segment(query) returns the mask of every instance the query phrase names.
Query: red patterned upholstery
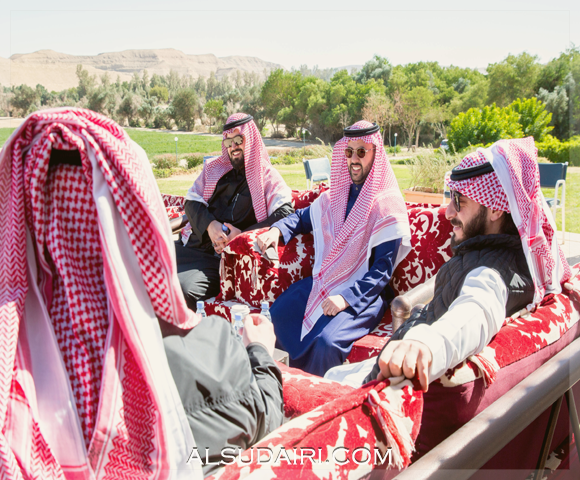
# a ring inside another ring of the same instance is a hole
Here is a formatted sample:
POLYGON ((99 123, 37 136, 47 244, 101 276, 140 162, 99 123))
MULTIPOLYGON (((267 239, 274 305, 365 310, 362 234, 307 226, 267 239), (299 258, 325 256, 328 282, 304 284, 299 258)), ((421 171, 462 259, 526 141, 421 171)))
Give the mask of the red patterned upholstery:
MULTIPOLYGON (((222 256, 220 294, 212 301, 206 302, 206 313, 218 313, 229 318, 229 302, 242 303, 254 308, 259 308, 262 301, 272 302, 293 283, 312 274, 314 258, 313 238, 311 234, 299 235, 287 244, 278 247, 279 262, 272 262, 262 257, 253 247, 256 236, 266 230, 257 230, 241 234, 226 247, 222 256)), ((413 249, 395 270, 391 283, 396 295, 404 293, 432 277, 451 256, 450 243, 451 226, 445 218, 445 207, 408 203, 408 207, 413 249)), ((374 331, 354 343, 348 361, 354 363, 377 355, 391 333, 391 320, 389 311, 374 331)), ((293 206, 297 209, 307 207, 324 191, 328 188, 325 184, 320 184, 314 190, 292 191, 293 206)), ((183 197, 164 195, 164 201, 170 215, 170 209, 183 204, 183 197)))

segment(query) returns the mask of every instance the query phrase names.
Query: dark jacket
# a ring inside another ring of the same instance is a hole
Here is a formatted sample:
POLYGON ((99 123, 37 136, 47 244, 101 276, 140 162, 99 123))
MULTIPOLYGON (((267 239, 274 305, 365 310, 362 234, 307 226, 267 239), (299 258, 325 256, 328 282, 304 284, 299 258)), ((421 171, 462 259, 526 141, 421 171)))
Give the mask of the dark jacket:
MULTIPOLYGON (((236 335, 230 323, 219 316, 212 315, 202 320, 199 325, 189 331, 185 331, 164 322, 160 322, 162 329, 166 354, 191 429, 201 458, 205 460, 205 449, 208 448, 210 464, 222 461, 221 450, 229 446, 231 450, 225 454, 231 456, 234 448, 244 450, 281 425, 283 420, 283 400, 281 372, 265 348, 260 344, 250 344, 246 349, 236 335)), ((207 475, 220 465, 206 465, 203 473, 207 475)), ((228 463, 232 461, 230 457, 222 459, 228 463)))
POLYGON ((251 195, 244 170, 238 171, 233 169, 221 177, 217 183, 214 192, 208 201, 208 206, 196 201, 186 201, 184 207, 185 212, 192 227, 192 233, 186 246, 200 249, 212 254, 214 249, 206 229, 212 221, 216 220, 222 223, 226 222, 231 224, 242 231, 246 231, 270 226, 277 221, 294 212, 291 203, 284 204, 274 212, 263 222, 257 223, 253 207, 251 195))
MULTIPOLYGON (((432 324, 445 314, 455 299, 459 296, 466 277, 471 271, 479 267, 488 267, 497 271, 505 283, 508 293, 506 308, 506 315, 512 315, 533 301, 534 285, 523 250, 519 235, 493 234, 473 237, 459 244, 454 250, 454 255, 448 262, 443 265, 437 274, 433 300, 422 309, 414 314, 394 332, 390 340, 398 340, 403 339, 406 333, 416 325, 423 324, 432 324)), ((364 382, 375 379, 379 371, 378 362, 364 382)))

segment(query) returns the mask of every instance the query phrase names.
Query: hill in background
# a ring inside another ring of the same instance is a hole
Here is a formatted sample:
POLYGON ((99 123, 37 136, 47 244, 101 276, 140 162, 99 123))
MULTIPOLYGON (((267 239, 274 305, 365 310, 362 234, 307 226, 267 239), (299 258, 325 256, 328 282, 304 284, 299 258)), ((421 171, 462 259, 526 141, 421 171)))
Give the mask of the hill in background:
POLYGON ((33 88, 40 83, 49 90, 59 91, 77 86, 76 65, 81 64, 91 74, 101 75, 108 71, 113 82, 119 76, 122 81, 129 80, 134 73, 142 74, 143 70, 147 70, 149 74, 167 75, 172 69, 182 75, 189 75, 195 78, 201 76, 208 77, 213 71, 219 79, 238 70, 262 74, 281 67, 281 65, 265 61, 255 57, 239 56, 217 57, 213 54, 197 55, 189 55, 175 49, 152 49, 150 50, 129 50, 89 56, 70 55, 49 50, 42 50, 28 54, 14 54, 8 59, 0 58, 0 84, 5 86, 25 84, 33 88))

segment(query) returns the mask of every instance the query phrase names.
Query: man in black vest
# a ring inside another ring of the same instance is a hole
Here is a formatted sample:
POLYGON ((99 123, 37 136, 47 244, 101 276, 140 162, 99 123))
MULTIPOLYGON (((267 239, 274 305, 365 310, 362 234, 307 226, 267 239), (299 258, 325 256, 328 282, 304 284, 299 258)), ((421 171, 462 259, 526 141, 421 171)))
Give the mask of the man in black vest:
POLYGON ((500 329, 505 318, 524 308, 531 309, 541 301, 545 294, 561 292, 560 284, 571 273, 555 239, 554 224, 539 188, 539 173, 537 165, 537 153, 532 138, 499 141, 491 147, 466 156, 450 177, 451 201, 446 210, 446 216, 453 226, 451 244, 454 256, 437 273, 433 300, 421 310, 413 314, 393 335, 382 351, 377 362, 365 381, 403 375, 408 378, 418 377, 423 389, 427 392, 428 384, 471 355, 479 353, 500 329))

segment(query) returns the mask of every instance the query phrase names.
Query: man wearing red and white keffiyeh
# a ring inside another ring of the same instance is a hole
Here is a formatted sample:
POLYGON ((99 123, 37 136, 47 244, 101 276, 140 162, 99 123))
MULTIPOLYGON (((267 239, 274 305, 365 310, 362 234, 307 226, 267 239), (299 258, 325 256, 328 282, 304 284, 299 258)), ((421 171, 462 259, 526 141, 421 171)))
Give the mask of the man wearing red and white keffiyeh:
POLYGON ((274 224, 272 229, 258 238, 258 245, 263 251, 270 245, 276 246, 281 234, 286 243, 296 234, 312 232, 314 236, 315 260, 312 276, 295 283, 274 302, 271 313, 279 346, 289 353, 291 365, 321 376, 330 368, 343 363, 352 348, 352 343, 376 327, 393 295, 388 283, 394 269, 410 250, 410 232, 406 207, 384 148, 378 126, 365 121, 360 121, 344 131, 345 136, 335 144, 332 161, 330 190, 324 193, 310 206, 274 224))
POLYGON ((112 120, 89 110, 62 108, 34 113, 14 132, 0 153, 0 316, 0 470, 2 479, 112 479, 125 478, 154 479, 202 478, 201 466, 186 463, 195 443, 164 353, 158 318, 181 328, 193 328, 201 319, 187 308, 179 287, 170 230, 163 204, 145 152, 112 120))
POLYGON ((525 308, 532 311, 548 293, 561 293, 561 284, 570 278, 571 271, 555 236, 556 226, 540 189, 537 151, 532 137, 498 141, 489 148, 481 149, 465 157, 459 166, 454 169, 448 182, 452 199, 445 214, 454 227, 451 242, 455 254, 439 271, 436 278, 434 299, 424 308, 413 315, 394 334, 381 353, 373 371, 365 380, 402 375, 411 378, 417 374, 424 389, 446 371, 469 357, 482 369, 486 379, 493 380, 497 368, 477 356, 503 325, 505 318, 525 308))
POLYGON ((223 131, 222 156, 206 162, 202 172, 188 192, 184 209, 191 226, 176 244, 178 275, 188 306, 194 310, 197 301, 213 297, 219 293, 219 273, 220 255, 225 246, 241 232, 269 226, 293 212, 291 204, 291 191, 277 171, 272 166, 260 133, 251 116, 240 112, 229 117, 223 131))

